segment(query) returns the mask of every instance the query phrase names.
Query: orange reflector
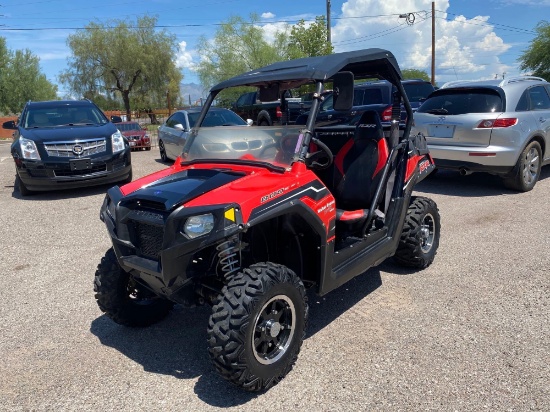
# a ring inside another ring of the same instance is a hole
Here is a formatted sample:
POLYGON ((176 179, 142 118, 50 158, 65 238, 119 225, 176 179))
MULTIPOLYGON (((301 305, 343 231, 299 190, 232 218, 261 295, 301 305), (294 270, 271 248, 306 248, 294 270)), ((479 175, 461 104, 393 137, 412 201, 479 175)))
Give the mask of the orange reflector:
POLYGON ((496 155, 496 153, 484 153, 476 152, 472 152, 468 154, 470 155, 468 156, 486 157, 495 157, 496 155))

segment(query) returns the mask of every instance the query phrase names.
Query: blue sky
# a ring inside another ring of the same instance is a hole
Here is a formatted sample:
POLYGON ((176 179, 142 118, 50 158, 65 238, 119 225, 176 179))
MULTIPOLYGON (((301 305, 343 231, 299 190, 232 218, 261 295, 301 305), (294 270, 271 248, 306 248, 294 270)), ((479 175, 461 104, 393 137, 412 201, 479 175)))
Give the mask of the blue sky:
MULTIPOLYGON (((0 8, 0 36, 5 38, 10 49, 29 49, 40 58, 41 68, 51 82, 57 83, 57 75, 65 69, 70 51, 66 45, 67 36, 92 21, 106 22, 115 19, 135 21, 138 16, 153 15, 158 17, 158 23, 176 36, 181 51, 174 57, 184 74, 184 83, 198 82, 198 78, 191 68, 200 58, 195 49, 199 36, 212 37, 220 23, 226 21, 232 14, 247 18, 252 12, 262 16, 266 38, 288 23, 293 24, 302 18, 307 21, 326 14, 326 0, 281 0, 268 2, 253 0, 109 0, 96 0, 90 2, 59 0, 2 0, 0 8)), ((547 16, 550 20, 550 0, 436 0, 436 82, 441 83, 449 80, 506 77, 520 74, 517 59, 536 35, 535 26, 547 16)), ((393 52, 402 68, 416 68, 431 72, 431 0, 331 0, 331 31, 335 52, 375 47, 385 48, 393 52), (398 14, 414 14, 414 24, 407 24, 398 14)))

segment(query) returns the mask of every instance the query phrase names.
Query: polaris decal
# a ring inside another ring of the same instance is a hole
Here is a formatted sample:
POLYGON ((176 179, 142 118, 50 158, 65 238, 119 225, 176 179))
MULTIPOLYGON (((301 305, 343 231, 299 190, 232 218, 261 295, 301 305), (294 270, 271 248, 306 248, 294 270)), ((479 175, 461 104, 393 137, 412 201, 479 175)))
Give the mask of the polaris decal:
POLYGON ((275 198, 275 197, 279 196, 284 193, 285 189, 281 188, 267 195, 263 196, 260 200, 261 203, 265 203, 265 202, 275 198))
POLYGON ((331 201, 317 209, 317 213, 320 214, 323 212, 331 212, 334 210, 335 200, 331 200, 331 201))

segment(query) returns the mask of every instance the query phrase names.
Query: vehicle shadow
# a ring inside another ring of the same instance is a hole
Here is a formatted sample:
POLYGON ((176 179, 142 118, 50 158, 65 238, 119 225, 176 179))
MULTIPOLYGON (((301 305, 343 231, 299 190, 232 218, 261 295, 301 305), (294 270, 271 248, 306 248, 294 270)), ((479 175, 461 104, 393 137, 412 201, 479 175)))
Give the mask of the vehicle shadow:
POLYGON ((40 192, 34 192, 33 194, 26 196, 22 196, 18 189, 13 186, 5 186, 13 188, 12 197, 20 200, 29 201, 42 201, 46 200, 49 201, 70 199, 94 196, 102 194, 106 194, 108 190, 116 184, 106 184, 108 185, 95 186, 87 188, 79 188, 67 190, 56 190, 40 192))
MULTIPOLYGON (((130 359, 141 365, 146 372, 169 375, 179 379, 192 379, 199 377, 194 388, 195 394, 203 401, 211 406, 227 408, 246 404, 263 393, 246 392, 224 380, 212 368, 205 348, 207 339, 206 327, 210 313, 210 307, 184 308, 176 304, 172 313, 164 321, 146 328, 130 328, 117 325, 104 314, 91 322, 90 332, 100 340, 101 344, 115 349, 130 359)), ((312 290, 308 291, 309 309, 309 321, 306 339, 313 336, 381 285, 380 269, 374 268, 353 279, 338 289, 322 297, 317 296, 312 290)))
MULTIPOLYGON (((436 194, 470 197, 475 197, 498 196, 504 194, 521 194, 521 192, 506 188, 503 183, 501 178, 487 173, 473 173, 466 176, 461 176, 457 171, 443 170, 439 170, 415 186, 415 190, 422 192, 436 194)), ((550 167, 543 167, 539 179, 540 182, 550 177, 550 167)))

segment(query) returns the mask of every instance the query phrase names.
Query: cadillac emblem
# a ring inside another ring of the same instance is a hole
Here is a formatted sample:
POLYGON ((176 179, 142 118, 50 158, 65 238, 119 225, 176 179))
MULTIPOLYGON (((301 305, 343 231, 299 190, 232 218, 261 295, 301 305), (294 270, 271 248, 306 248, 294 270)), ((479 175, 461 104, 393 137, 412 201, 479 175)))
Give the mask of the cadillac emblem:
POLYGON ((82 145, 78 144, 77 144, 73 146, 72 150, 75 155, 79 156, 83 153, 84 149, 82 145))

